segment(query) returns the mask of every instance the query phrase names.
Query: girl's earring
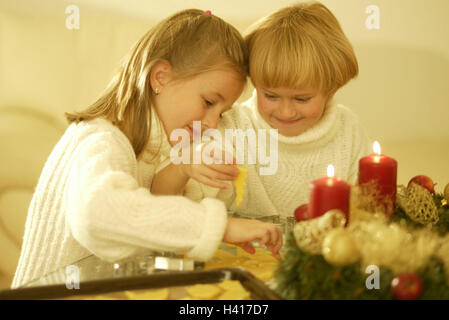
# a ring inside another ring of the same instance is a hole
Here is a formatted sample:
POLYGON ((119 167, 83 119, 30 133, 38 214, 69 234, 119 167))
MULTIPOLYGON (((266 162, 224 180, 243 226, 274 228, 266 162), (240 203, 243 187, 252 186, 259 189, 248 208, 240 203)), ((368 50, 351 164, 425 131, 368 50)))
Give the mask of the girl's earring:
POLYGON ((159 93, 159 88, 156 88, 155 90, 155 94, 158 95, 159 93))

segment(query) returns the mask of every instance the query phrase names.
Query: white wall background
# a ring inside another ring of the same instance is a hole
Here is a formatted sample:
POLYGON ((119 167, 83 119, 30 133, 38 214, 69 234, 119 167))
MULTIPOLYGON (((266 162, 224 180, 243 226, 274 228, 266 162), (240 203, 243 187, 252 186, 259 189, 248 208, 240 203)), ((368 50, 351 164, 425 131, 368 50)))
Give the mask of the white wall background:
MULTIPOLYGON (((212 1, 208 0, 171 0, 159 1, 137 0, 0 0, 0 106, 18 105, 48 110, 63 122, 62 111, 82 108, 93 101, 110 79, 119 60, 134 42, 152 25, 162 18, 179 10, 194 7, 212 11, 235 25, 242 33, 253 22, 274 10, 295 2, 288 0, 267 1, 245 0, 212 1), (65 26, 65 8, 71 4, 78 5, 81 13, 81 26, 79 30, 68 30, 65 26)), ((402 147, 406 153, 409 148, 403 144, 413 142, 412 148, 433 146, 431 151, 421 151, 419 155, 430 154, 426 167, 409 168, 399 177, 406 181, 414 171, 441 176, 445 181, 449 181, 449 175, 435 169, 443 161, 438 152, 446 152, 444 162, 448 161, 449 133, 447 122, 449 115, 449 23, 446 15, 449 11, 449 0, 323 0, 325 4, 334 12, 355 48, 360 63, 360 76, 339 92, 337 99, 355 110, 372 137, 379 140, 389 153, 405 160, 404 155, 395 152, 402 147), (369 30, 364 26, 368 15, 365 11, 370 4, 380 8, 380 30, 369 30), (431 161, 438 162, 436 167, 431 161)), ((417 157, 414 152, 405 157, 417 157)))
MULTIPOLYGON (((37 105, 53 109, 58 112, 84 106, 93 100, 109 80, 118 61, 126 52, 131 44, 151 25, 162 18, 181 9, 192 7, 210 10, 232 23, 242 32, 253 22, 276 9, 295 2, 286 0, 270 1, 203 1, 169 0, 165 1, 77 0, 71 1, 49 0, 44 1, 2 0, 0 8, 7 15, 2 17, 0 24, 0 55, 2 70, 0 77, 0 105, 14 104, 37 105), (81 30, 66 30, 65 25, 65 7, 70 4, 76 4, 81 10, 81 30)), ((323 2, 335 13, 356 50, 360 65, 360 77, 341 91, 339 98, 357 111, 371 134, 382 140, 434 138, 449 138, 446 121, 449 117, 448 99, 449 95, 449 43, 448 38, 449 24, 445 15, 449 10, 449 0, 421 0, 328 0, 323 2), (368 6, 373 4, 379 6, 381 22, 379 30, 369 30, 364 26, 368 15, 365 11, 368 6)))

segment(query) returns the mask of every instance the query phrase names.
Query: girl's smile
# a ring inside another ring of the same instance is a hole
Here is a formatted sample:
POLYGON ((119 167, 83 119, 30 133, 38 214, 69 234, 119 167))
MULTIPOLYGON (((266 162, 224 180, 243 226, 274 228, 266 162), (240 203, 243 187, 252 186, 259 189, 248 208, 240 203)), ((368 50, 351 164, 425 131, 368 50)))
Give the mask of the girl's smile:
POLYGON ((325 108, 332 95, 325 95, 312 88, 297 89, 280 87, 281 88, 272 88, 256 87, 257 93, 257 98, 258 110, 262 118, 273 128, 278 130, 279 134, 286 136, 296 136, 302 133, 314 125, 320 120, 324 113, 325 108))
POLYGON ((292 125, 297 123, 302 120, 302 118, 290 120, 286 120, 276 117, 272 117, 280 123, 284 125, 292 125))

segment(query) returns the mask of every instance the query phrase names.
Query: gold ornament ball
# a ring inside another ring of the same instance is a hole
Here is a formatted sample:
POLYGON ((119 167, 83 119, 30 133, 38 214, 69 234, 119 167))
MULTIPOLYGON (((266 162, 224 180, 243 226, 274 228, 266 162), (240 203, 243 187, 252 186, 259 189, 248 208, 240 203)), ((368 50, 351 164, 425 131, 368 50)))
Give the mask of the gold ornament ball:
POLYGON ((360 253, 352 237, 349 233, 346 228, 337 228, 330 231, 326 236, 322 244, 322 253, 325 260, 329 263, 335 266, 340 266, 349 265, 354 263, 358 261, 360 257, 360 253))
POLYGON ((445 186, 444 193, 444 198, 447 199, 445 200, 449 202, 449 183, 445 186))

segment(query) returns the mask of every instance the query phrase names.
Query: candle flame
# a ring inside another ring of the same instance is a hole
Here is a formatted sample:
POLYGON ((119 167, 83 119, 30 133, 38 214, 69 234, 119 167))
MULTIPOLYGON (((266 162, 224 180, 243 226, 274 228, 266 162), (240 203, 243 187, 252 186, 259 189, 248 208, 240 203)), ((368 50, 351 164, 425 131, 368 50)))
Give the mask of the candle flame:
POLYGON ((380 145, 378 141, 374 141, 373 145, 373 149, 374 153, 378 154, 379 156, 381 153, 381 149, 380 145))
POLYGON ((329 165, 327 168, 327 176, 330 177, 334 177, 335 170, 333 165, 329 165))

